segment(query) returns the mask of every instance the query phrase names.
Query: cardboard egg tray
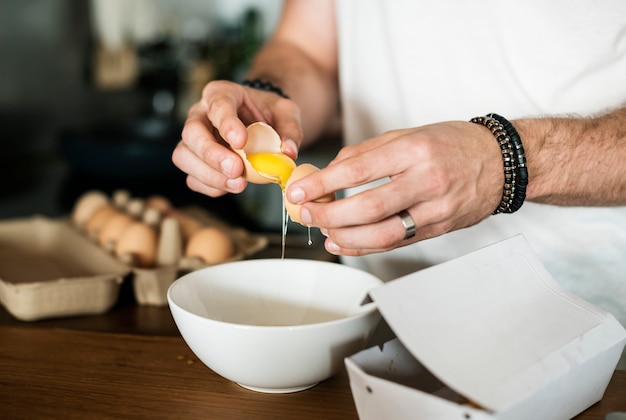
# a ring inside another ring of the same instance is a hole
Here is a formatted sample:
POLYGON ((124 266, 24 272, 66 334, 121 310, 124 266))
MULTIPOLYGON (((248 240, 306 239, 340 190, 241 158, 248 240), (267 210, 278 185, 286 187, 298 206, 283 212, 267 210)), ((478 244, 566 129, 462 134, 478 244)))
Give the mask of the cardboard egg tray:
MULTIPOLYGON (((0 221, 0 303, 16 318, 23 321, 33 321, 48 318, 84 315, 94 315, 106 312, 117 302, 122 281, 132 281, 137 304, 162 306, 167 304, 166 292, 169 286, 175 279, 188 272, 210 265, 194 258, 181 258, 176 263, 163 266, 141 267, 117 257, 114 252, 101 245, 73 223, 70 217, 55 219, 39 216, 0 221)), ((235 249, 234 253, 227 261, 239 260, 258 252, 267 245, 267 237, 251 234, 243 229, 230 227, 198 207, 181 210, 199 221, 202 225, 219 227, 231 237, 235 249)))
MULTIPOLYGON (((174 280, 184 274, 210 265, 195 258, 183 258, 179 259, 178 264, 151 268, 132 267, 133 277, 133 286, 136 299, 139 304, 163 306, 167 304, 167 289, 174 280)), ((231 238, 235 247, 235 253, 229 258, 221 262, 241 260, 258 252, 266 247, 268 243, 267 237, 250 233, 244 229, 229 226, 202 209, 195 207, 184 208, 184 213, 199 221, 202 225, 217 227, 227 233, 231 238)))
POLYGON ((0 300, 4 307, 16 318, 25 321, 34 321, 42 318, 97 314, 105 312, 116 302, 122 281, 129 274, 130 269, 86 238, 68 223, 35 216, 30 218, 0 222, 0 300))

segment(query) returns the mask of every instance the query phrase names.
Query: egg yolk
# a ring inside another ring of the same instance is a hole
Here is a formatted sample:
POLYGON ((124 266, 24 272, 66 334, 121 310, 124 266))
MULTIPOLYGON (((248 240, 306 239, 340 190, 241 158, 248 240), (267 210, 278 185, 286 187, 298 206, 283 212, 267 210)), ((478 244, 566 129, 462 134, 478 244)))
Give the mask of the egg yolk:
POLYGON ((257 172, 264 176, 274 180, 284 190, 288 180, 296 166, 295 162, 285 154, 273 152, 262 152, 260 153, 256 153, 246 156, 246 158, 257 172))

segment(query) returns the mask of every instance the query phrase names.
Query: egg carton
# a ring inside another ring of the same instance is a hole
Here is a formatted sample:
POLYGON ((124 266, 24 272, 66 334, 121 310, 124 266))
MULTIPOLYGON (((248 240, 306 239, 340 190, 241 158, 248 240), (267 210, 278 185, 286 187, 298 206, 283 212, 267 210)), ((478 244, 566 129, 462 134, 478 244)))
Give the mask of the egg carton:
POLYGON ((132 273, 135 298, 140 305, 167 305, 167 289, 175 279, 188 272, 215 264, 243 259, 267 247, 268 239, 264 236, 251 234, 244 229, 232 227, 205 210, 198 207, 174 208, 165 197, 155 196, 143 200, 134 198, 126 191, 116 191, 110 198, 99 191, 89 191, 77 200, 71 216, 71 223, 85 236, 129 267, 132 273))
POLYGON ((117 301, 121 284, 130 273, 129 267, 107 253, 86 238, 69 223, 65 220, 54 220, 39 216, 0 222, 0 303, 16 318, 23 321, 33 321, 48 318, 83 315, 96 315, 108 311, 117 301))
MULTIPOLYGON (((218 260, 206 261, 197 256, 181 255, 179 259, 171 264, 150 268, 132 267, 134 275, 133 282, 134 293, 138 303, 144 305, 151 305, 162 306, 167 304, 167 290, 173 281, 186 273, 212 265, 232 261, 241 260, 260 251, 266 247, 268 243, 267 236, 253 235, 243 229, 228 227, 203 210, 196 208, 187 208, 183 212, 201 221, 202 226, 211 227, 219 227, 232 241, 234 248, 234 252, 228 256, 218 260)), ((205 246, 201 241, 198 246, 205 246)))
POLYGON ((156 209, 159 202, 168 204, 164 198, 150 202, 134 199, 128 193, 118 192, 110 198, 99 191, 90 191, 79 199, 70 217, 50 218, 37 215, 25 218, 0 221, 0 303, 16 318, 23 321, 33 321, 49 318, 84 315, 94 315, 106 312, 117 302, 121 284, 127 280, 132 281, 136 301, 141 305, 167 305, 167 290, 173 281, 188 272, 218 263, 243 259, 265 248, 269 242, 266 237, 252 234, 243 229, 230 226, 203 209, 195 207, 180 209, 156 209), (87 214, 95 217, 95 209, 104 204, 111 205, 120 214, 125 214, 132 223, 142 223, 135 233, 148 235, 148 239, 153 241, 149 252, 141 253, 141 247, 128 246, 118 249, 102 230, 104 225, 96 229, 94 220, 88 228, 87 214), (197 236, 195 248, 191 242, 194 237, 193 232, 209 232, 204 239, 223 240, 222 245, 200 241, 197 236), (85 197, 91 197, 91 210, 79 204, 85 197))

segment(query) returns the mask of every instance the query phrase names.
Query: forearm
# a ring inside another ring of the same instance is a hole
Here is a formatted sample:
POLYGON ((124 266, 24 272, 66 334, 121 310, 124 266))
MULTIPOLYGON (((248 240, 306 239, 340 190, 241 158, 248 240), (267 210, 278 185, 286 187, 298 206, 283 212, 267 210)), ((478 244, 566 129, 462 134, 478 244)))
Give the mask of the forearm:
POLYGON ((338 111, 338 65, 334 2, 330 0, 285 0, 281 18, 273 35, 257 56, 250 69, 248 77, 253 79, 257 78, 269 81, 280 87, 287 95, 297 103, 301 111, 303 133, 305 143, 317 138, 325 129, 338 111))
POLYGON ((558 205, 587 206, 601 206, 626 205, 626 124, 626 107, 595 118, 554 118, 520 119, 513 122, 524 142, 529 173, 529 182, 527 192, 527 200, 558 205))
POLYGON ((248 74, 249 79, 259 79, 271 82, 282 89, 284 93, 297 103, 301 110, 302 126, 304 137, 303 146, 321 135, 337 112, 338 97, 336 76, 326 69, 322 68, 296 45, 280 40, 273 40, 266 45, 257 56, 248 74))

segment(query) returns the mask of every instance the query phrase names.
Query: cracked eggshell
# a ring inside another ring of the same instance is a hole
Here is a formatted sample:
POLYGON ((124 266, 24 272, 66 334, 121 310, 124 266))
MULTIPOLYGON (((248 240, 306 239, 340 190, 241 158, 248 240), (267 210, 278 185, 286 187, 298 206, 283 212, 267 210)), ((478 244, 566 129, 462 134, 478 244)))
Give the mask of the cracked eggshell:
POLYGON ((255 153, 272 152, 277 153, 281 153, 281 142, 280 137, 276 131, 269 125, 263 122, 255 122, 247 127, 248 136, 246 144, 243 149, 233 149, 236 153, 240 155, 243 161, 245 169, 243 178, 252 183, 259 184, 267 184, 276 182, 275 178, 265 176, 256 171, 247 159, 246 155, 251 155, 255 153))
MULTIPOLYGON (((305 163, 300 165, 295 168, 286 184, 286 190, 294 182, 311 174, 320 170, 320 169, 311 164, 305 163)), ((289 200, 285 198, 285 207, 291 219, 296 222, 303 225, 300 216, 301 205, 292 203, 289 200)), ((320 203, 335 201, 336 198, 334 193, 330 193, 314 201, 320 203)))

